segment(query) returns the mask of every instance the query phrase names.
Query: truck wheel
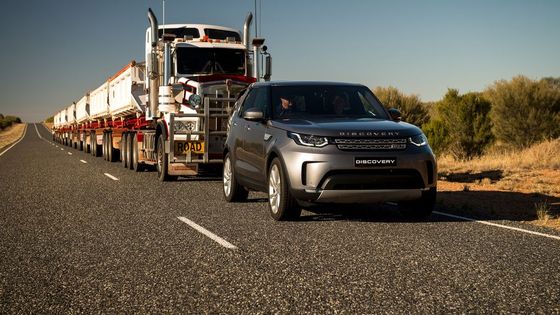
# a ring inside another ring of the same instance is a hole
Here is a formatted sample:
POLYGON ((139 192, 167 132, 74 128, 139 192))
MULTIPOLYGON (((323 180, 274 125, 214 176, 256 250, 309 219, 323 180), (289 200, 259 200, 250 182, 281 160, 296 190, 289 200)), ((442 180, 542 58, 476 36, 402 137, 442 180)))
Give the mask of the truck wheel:
POLYGON ((90 153, 90 147, 91 149, 90 141, 92 141, 88 139, 90 139, 85 133, 84 135, 84 145, 83 150, 85 154, 90 153))
POLYGON ((176 179, 176 176, 172 176, 168 174, 168 154, 165 153, 164 146, 164 137, 160 134, 158 138, 157 145, 157 162, 156 166, 158 178, 161 181, 171 181, 176 179))
POLYGON ((435 205, 437 192, 435 186, 427 191, 422 192, 421 198, 417 200, 400 202, 398 203, 399 209, 402 215, 408 218, 413 219, 423 219, 431 215, 435 205))
POLYGON ((128 133, 123 133, 121 138, 120 145, 120 155, 121 163, 124 168, 128 168, 128 166, 126 156, 128 149, 127 145, 127 141, 128 133))
POLYGON ((227 153, 224 159, 223 174, 223 191, 226 201, 231 202, 243 201, 247 200, 248 192, 243 186, 239 185, 236 179, 234 169, 231 160, 230 153, 227 153))
POLYGON ((268 174, 268 183, 269 207, 271 215, 275 220, 280 221, 295 219, 299 217, 301 213, 301 207, 298 206, 296 200, 291 196, 288 178, 286 176, 279 158, 275 158, 271 163, 268 174))
POLYGON ((145 166, 141 163, 139 161, 138 143, 137 136, 134 132, 132 135, 132 149, 131 154, 132 152, 131 163, 131 169, 137 172, 139 172, 143 171, 144 167, 145 166))

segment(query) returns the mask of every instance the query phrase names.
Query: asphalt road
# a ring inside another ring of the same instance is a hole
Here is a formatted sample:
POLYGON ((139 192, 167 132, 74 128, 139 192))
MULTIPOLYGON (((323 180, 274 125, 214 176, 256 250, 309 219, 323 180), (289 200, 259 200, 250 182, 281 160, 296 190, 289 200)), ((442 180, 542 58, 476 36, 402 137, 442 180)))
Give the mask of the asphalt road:
MULTIPOLYGON (((301 220, 294 222, 274 222, 269 216, 264 194, 251 194, 248 203, 228 204, 223 200, 220 179, 182 179, 176 182, 160 183, 153 172, 134 173, 114 163, 51 142, 49 132, 40 125, 29 125, 22 141, 0 157, 0 313, 226 313, 241 314, 264 313, 298 314, 365 313, 560 313, 560 240, 434 214, 424 222, 407 222, 392 206, 380 206, 367 209, 338 209, 333 213, 304 212, 301 220), (196 223, 228 243, 221 244, 188 225, 186 221, 196 223)), ((521 223, 497 222, 532 230, 521 223)))

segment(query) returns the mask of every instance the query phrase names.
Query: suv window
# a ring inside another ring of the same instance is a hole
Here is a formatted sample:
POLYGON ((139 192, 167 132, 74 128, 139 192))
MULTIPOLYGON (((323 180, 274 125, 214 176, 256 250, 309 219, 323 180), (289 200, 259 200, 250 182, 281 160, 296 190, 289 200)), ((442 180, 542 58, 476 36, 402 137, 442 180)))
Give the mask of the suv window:
POLYGON ((260 109, 263 113, 265 118, 270 116, 269 95, 268 89, 264 87, 259 87, 261 88, 256 88, 251 90, 245 99, 244 104, 243 102, 240 112, 241 117, 247 109, 256 108, 260 109))
POLYGON ((308 117, 334 117, 376 118, 389 119, 383 107, 377 100, 371 91, 364 86, 343 85, 339 86, 335 85, 299 85, 287 86, 272 86, 272 92, 273 118, 308 117))

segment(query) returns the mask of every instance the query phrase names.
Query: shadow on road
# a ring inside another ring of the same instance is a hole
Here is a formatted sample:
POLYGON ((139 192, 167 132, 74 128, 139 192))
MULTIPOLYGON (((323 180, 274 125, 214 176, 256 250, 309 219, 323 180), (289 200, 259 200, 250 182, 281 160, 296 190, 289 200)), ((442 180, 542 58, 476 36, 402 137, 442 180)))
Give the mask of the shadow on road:
MULTIPOLYGON (((560 198, 543 194, 527 194, 515 192, 489 191, 460 191, 456 192, 438 192, 438 200, 435 210, 483 220, 529 221, 537 219, 536 206, 545 203, 548 207, 548 214, 553 217, 560 215, 560 198)), ((396 205, 380 204, 378 205, 345 205, 314 207, 307 210, 313 215, 302 215, 299 221, 352 221, 375 222, 444 222, 457 221, 457 219, 436 215, 420 220, 409 219, 401 215, 396 205)))

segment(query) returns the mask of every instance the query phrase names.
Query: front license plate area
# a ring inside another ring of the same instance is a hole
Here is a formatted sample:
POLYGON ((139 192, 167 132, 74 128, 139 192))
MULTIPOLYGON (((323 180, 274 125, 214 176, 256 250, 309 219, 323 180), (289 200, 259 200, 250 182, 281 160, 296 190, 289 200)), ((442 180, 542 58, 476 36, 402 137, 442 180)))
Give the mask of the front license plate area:
POLYGON ((354 166, 357 167, 386 167, 397 166, 397 158, 395 157, 355 157, 354 160, 354 166))
POLYGON ((174 141, 174 149, 175 155, 183 155, 187 154, 187 152, 195 153, 196 154, 200 154, 204 153, 204 142, 200 141, 174 141))

